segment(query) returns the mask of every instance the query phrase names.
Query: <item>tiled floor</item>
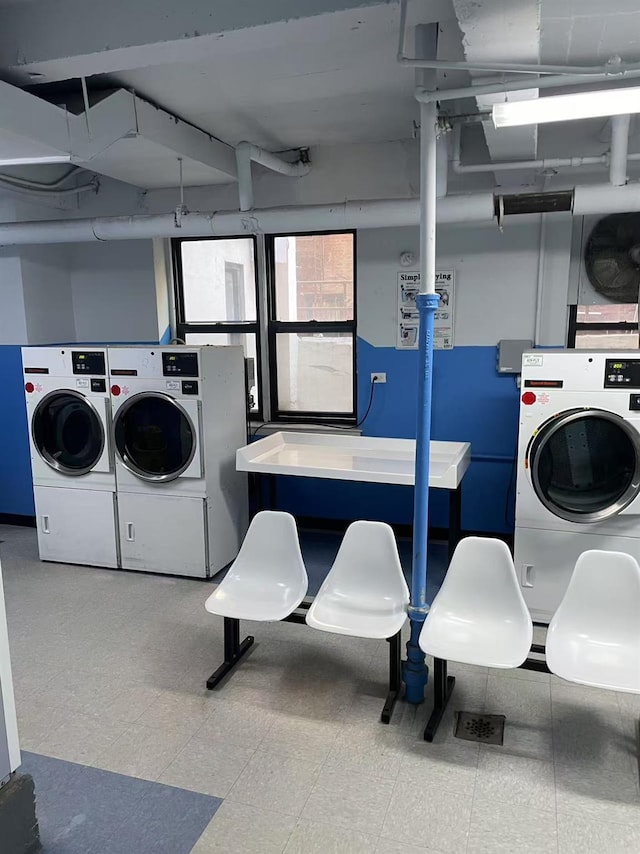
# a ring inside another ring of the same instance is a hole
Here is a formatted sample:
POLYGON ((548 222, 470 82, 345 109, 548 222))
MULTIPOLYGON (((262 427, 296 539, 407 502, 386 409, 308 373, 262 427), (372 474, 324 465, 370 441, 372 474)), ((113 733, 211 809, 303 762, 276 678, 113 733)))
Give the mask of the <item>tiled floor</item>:
MULTIPOLYGON (((3 527, 0 540, 23 750, 196 792, 224 800, 193 848, 194 854, 291 852, 408 854, 412 852, 606 854, 640 853, 640 802, 636 745, 640 698, 572 686, 547 675, 521 671, 497 672, 451 665, 458 678, 452 705, 432 746, 420 739, 430 704, 417 708, 400 705, 389 728, 378 723, 386 675, 386 643, 328 635, 292 624, 245 626, 258 637, 256 647, 223 688, 208 694, 203 684, 221 658, 222 625, 203 610, 210 583, 39 563, 33 530, 3 527), (453 738, 453 711, 459 709, 507 714, 504 747, 479 746, 453 738)), ((99 854, 121 851, 116 842, 99 854)))

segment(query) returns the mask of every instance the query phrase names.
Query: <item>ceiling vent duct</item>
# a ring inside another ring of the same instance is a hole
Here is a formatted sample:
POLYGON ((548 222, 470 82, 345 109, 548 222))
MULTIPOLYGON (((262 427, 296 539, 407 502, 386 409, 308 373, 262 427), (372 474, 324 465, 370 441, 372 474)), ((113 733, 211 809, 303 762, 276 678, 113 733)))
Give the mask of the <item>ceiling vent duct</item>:
POLYGON ((564 212, 571 212, 573 208, 574 190, 564 190, 562 191, 519 194, 494 196, 494 213, 499 220, 508 215, 536 214, 564 212))

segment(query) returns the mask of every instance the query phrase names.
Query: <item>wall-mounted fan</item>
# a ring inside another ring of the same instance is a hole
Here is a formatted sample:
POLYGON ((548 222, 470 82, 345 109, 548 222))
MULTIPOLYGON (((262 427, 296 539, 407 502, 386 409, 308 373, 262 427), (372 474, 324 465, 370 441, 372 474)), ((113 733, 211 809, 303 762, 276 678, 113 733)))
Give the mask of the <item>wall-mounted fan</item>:
POLYGON ((625 213, 607 216, 598 222, 589 236, 585 251, 585 266, 588 277, 593 287, 598 293, 616 303, 638 303, 640 279, 640 213, 625 213))

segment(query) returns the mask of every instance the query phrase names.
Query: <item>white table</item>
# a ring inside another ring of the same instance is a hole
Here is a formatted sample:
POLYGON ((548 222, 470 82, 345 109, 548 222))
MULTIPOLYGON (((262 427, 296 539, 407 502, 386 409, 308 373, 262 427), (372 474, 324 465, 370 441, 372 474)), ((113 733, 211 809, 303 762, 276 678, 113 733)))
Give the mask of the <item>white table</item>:
MULTIPOLYGON (((413 486, 415 482, 415 440, 306 432, 281 431, 238 449, 236 456, 236 470, 266 475, 280 475, 321 478, 413 486)), ((445 489, 450 491, 449 554, 458 542, 460 532, 461 493, 460 486, 471 459, 470 443, 433 441, 430 444, 430 465, 429 488, 445 489)))

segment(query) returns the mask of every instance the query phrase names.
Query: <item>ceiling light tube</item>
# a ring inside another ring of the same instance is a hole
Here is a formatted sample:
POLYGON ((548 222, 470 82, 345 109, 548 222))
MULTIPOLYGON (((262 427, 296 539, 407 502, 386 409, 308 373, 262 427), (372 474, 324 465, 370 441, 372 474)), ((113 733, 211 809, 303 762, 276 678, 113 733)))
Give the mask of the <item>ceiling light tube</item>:
POLYGON ((496 128, 555 122, 640 113, 640 86, 544 97, 536 99, 495 104, 492 109, 493 124, 496 128))

